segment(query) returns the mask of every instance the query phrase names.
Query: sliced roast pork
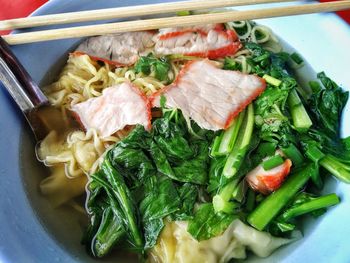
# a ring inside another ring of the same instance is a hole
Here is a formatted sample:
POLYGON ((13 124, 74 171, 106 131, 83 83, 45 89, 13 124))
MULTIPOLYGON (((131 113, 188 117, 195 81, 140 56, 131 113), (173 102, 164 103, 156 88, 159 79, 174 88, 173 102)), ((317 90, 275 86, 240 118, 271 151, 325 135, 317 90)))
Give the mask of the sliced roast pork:
POLYGON ((149 100, 135 87, 130 82, 126 82, 121 84, 105 89, 100 97, 92 98, 84 102, 75 105, 71 108, 76 114, 82 124, 86 129, 93 128, 97 130, 101 137, 105 137, 109 136, 122 129, 127 125, 134 125, 139 124, 143 125, 146 129, 150 129, 151 125, 151 110, 149 100))
POLYGON ((240 72, 219 69, 209 60, 191 61, 184 66, 174 83, 164 89, 155 95, 152 99, 153 106, 160 107, 160 96, 164 95, 166 99, 166 107, 181 109, 183 114, 196 122, 200 127, 211 130, 226 129, 230 124, 233 118, 236 116, 264 90, 266 85, 265 81, 261 78, 255 75, 244 74, 240 72))
POLYGON ((88 55, 97 60, 103 61, 117 65, 132 65, 138 60, 139 56, 147 55, 151 50, 154 45, 153 39, 154 32, 144 31, 142 32, 130 32, 118 34, 99 36, 89 38, 80 44, 76 50, 76 53, 83 53, 88 55))
POLYGON ((155 53, 159 55, 180 54, 203 57, 214 59, 234 54, 238 51, 241 45, 235 32, 234 31, 225 29, 222 24, 209 24, 209 25, 189 27, 170 28, 160 29, 158 34, 154 36, 155 48, 155 53))

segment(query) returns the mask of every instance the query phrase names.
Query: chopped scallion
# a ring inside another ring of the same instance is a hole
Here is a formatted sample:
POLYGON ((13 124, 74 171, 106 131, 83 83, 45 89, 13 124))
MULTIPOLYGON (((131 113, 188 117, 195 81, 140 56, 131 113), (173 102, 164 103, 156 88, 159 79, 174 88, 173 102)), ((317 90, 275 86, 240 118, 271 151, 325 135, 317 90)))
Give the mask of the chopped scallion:
POLYGON ((294 144, 290 144, 286 147, 282 147, 281 149, 284 154, 291 160, 294 166, 298 166, 304 163, 304 158, 300 151, 297 148, 294 144))
POLYGON ((263 74, 263 79, 265 79, 267 83, 268 83, 274 86, 278 87, 282 82, 282 81, 273 77, 269 75, 265 74, 264 76, 263 74))
POLYGON ((303 63, 304 62, 300 55, 299 54, 294 52, 294 53, 290 55, 290 57, 295 63, 299 65, 303 63))
POLYGON ((278 154, 270 158, 262 163, 262 166, 266 172, 267 171, 270 170, 284 163, 284 160, 281 155, 278 154))
POLYGON ((258 62, 268 59, 270 56, 270 54, 268 53, 266 53, 262 55, 253 59, 254 62, 258 62))

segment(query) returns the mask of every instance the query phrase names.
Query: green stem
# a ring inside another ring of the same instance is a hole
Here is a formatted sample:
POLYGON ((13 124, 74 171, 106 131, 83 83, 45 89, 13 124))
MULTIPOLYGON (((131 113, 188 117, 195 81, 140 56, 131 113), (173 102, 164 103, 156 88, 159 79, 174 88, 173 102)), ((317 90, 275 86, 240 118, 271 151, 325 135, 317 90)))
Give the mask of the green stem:
POLYGON ((292 90, 289 95, 288 98, 288 103, 289 105, 292 118, 294 127, 300 132, 305 132, 312 126, 312 122, 307 112, 298 95, 296 91, 297 90, 292 90))
POLYGON ((288 221, 292 218, 308 213, 319 209, 324 208, 338 204, 340 202, 339 198, 336 194, 332 194, 326 195, 312 200, 295 207, 293 207, 285 211, 281 216, 281 217, 284 221, 288 221))
POLYGON ((233 120, 231 125, 227 130, 222 132, 220 135, 215 138, 211 153, 212 156, 216 156, 225 155, 231 152, 234 145, 236 141, 245 113, 244 111, 240 113, 238 117, 233 120))
POLYGON ((273 77, 269 75, 265 74, 264 76, 263 74, 263 77, 267 83, 268 83, 274 86, 278 87, 282 82, 282 81, 273 77))
POLYGON ((346 165, 345 165, 332 156, 327 154, 324 158, 319 161, 319 164, 323 167, 333 175, 340 180, 346 183, 350 183, 350 172, 347 168, 346 170, 346 165))
POLYGON ((240 128, 245 114, 244 110, 242 113, 240 113, 238 117, 234 119, 232 124, 228 130, 223 133, 222 139, 218 150, 219 154, 227 154, 231 152, 234 145, 236 141, 238 134, 240 128))
POLYGON ((227 214, 232 214, 235 207, 235 204, 232 202, 226 201, 219 195, 215 195, 213 199, 213 205, 216 212, 223 212, 227 214))
POLYGON ((122 228, 121 220, 117 214, 113 212, 113 210, 109 207, 104 211, 102 220, 99 228, 93 240, 92 249, 93 254, 98 257, 102 257, 106 255, 112 248, 114 244, 124 236, 125 232, 123 226, 122 228))
POLYGON ((312 165, 310 164, 298 172, 289 176, 289 177, 279 189, 270 195, 251 213, 249 215, 247 219, 248 223, 260 231, 264 229, 281 210, 282 208, 286 206, 293 197, 305 184, 309 179, 311 175, 314 171, 312 165))
POLYGON ((245 197, 247 189, 248 189, 247 184, 245 180, 241 180, 234 189, 232 193, 231 199, 232 198, 236 200, 241 203, 242 203, 245 197))
POLYGON ((254 111, 253 104, 250 104, 247 109, 246 117, 245 116, 240 130, 238 136, 237 140, 230 155, 228 157, 223 170, 223 175, 228 178, 234 177, 238 171, 245 157, 251 139, 254 126, 254 111))
POLYGON ((232 213, 233 209, 234 208, 233 203, 229 202, 235 189, 236 188, 239 181, 237 180, 233 180, 222 188, 219 194, 218 194, 213 197, 213 205, 216 212, 219 212, 232 213))
POLYGON ((325 155, 324 153, 320 151, 318 147, 314 145, 310 145, 305 153, 306 156, 311 160, 317 163, 318 162, 323 158, 325 157, 325 155))
POLYGON ((249 213, 250 212, 254 209, 255 201, 255 193, 250 187, 248 190, 246 205, 246 209, 249 213))
POLYGON ((299 151, 295 145, 291 143, 286 147, 282 147, 281 149, 284 154, 290 159, 291 159, 294 166, 299 166, 304 163, 304 158, 300 151, 299 151))

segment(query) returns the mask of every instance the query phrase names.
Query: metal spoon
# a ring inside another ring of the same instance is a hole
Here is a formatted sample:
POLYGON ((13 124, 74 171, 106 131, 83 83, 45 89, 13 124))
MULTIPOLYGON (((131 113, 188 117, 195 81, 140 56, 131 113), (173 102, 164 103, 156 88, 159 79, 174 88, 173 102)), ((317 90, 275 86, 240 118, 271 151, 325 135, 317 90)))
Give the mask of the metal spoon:
POLYGON ((46 97, 30 76, 29 74, 10 49, 6 42, 0 37, 0 79, 25 116, 37 140, 40 140, 44 138, 48 132, 47 128, 46 128, 44 116, 49 107, 46 107, 49 103, 46 97))

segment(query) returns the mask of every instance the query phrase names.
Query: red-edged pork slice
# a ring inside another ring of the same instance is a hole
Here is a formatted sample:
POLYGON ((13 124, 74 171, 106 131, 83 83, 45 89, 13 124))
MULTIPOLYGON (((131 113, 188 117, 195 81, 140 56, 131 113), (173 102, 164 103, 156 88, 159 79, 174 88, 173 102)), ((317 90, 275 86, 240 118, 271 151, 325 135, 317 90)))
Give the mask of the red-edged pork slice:
POLYGON ((155 48, 155 53, 159 55, 180 54, 203 57, 214 59, 234 54, 240 49, 241 45, 235 31, 225 29, 222 24, 210 24, 205 26, 185 27, 160 29, 158 34, 154 36, 155 48))
POLYGON ((149 101, 145 95, 130 83, 126 82, 121 84, 105 89, 100 97, 90 99, 84 102, 72 106, 72 110, 77 114, 80 121, 86 129, 93 128, 97 130, 101 137, 105 137, 109 136, 122 129, 127 125, 134 125, 139 124, 143 125, 146 129, 150 129, 151 125, 151 109, 149 101))
POLYGON ((198 61, 193 61, 186 64, 179 74, 175 82, 156 94, 151 98, 153 106, 160 107, 160 98, 163 94, 166 99, 166 107, 181 109, 182 113, 196 122, 200 127, 211 130, 215 130, 226 129, 230 124, 233 118, 235 117, 265 89, 266 84, 263 79, 255 75, 244 74, 240 72, 219 69, 213 63, 208 60, 202 60, 198 61))
POLYGON ((284 163, 274 168, 267 171, 263 168, 261 164, 255 168, 246 175, 246 180, 252 189, 266 195, 278 189, 281 185, 284 180, 290 172, 290 170, 292 163, 290 159, 285 159, 284 163))
POLYGON ((76 53, 82 53, 86 54, 90 56, 94 59, 117 65, 132 65, 138 60, 139 56, 147 55, 150 51, 154 44, 153 39, 154 33, 149 31, 143 31, 141 32, 129 32, 125 33, 90 37, 80 44, 76 50, 76 53))

